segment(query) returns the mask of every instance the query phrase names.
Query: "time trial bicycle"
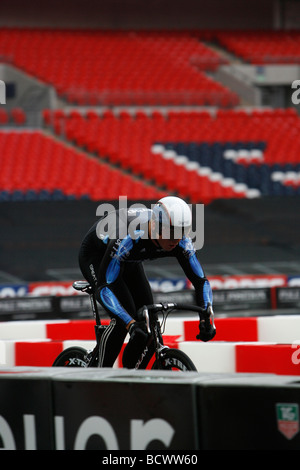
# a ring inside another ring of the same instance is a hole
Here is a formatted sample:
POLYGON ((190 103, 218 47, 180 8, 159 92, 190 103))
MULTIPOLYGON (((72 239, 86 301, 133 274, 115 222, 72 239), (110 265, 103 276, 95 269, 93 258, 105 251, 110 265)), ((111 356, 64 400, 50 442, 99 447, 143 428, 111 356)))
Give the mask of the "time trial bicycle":
MULTIPOLYGON (((214 319, 213 312, 209 313, 204 309, 198 306, 178 303, 158 303, 150 305, 144 305, 137 313, 137 317, 138 321, 144 321, 148 334, 148 340, 146 346, 136 364, 134 369, 139 369, 144 357, 151 347, 155 355, 152 369, 164 370, 197 371, 196 367, 188 355, 181 350, 170 347, 164 344, 163 336, 162 332, 164 328, 169 314, 174 311, 191 311, 199 313, 199 331, 202 327, 208 330, 212 327, 214 328, 214 319)), ((95 321, 95 334, 96 344, 93 350, 89 351, 79 346, 74 346, 67 348, 58 355, 53 364, 53 367, 82 367, 86 368, 95 367, 100 367, 99 354, 100 341, 103 334, 108 325, 102 325, 95 295, 89 283, 85 281, 76 281, 72 284, 75 290, 87 293, 90 297, 91 305, 95 321)), ((200 336, 196 336, 198 340, 200 336)))

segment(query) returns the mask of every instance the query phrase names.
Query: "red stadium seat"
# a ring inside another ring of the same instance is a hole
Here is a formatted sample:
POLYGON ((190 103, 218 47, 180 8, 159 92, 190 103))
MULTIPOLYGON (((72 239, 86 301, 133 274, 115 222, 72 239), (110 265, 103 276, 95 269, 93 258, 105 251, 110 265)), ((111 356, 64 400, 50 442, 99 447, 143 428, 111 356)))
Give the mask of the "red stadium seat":
POLYGON ((222 85, 206 75, 205 70, 214 70, 225 61, 222 56, 210 48, 189 32, 136 32, 133 36, 132 32, 55 30, 29 29, 4 29, 0 30, 1 55, 14 58, 14 65, 43 81, 54 86, 61 97, 79 105, 147 105, 217 104, 223 106, 232 106, 239 98, 222 85))
MULTIPOLYGON (((138 118, 135 114, 123 113, 117 116, 110 113, 105 117, 77 118, 66 116, 64 122, 65 136, 83 148, 96 153, 101 157, 154 183, 170 192, 176 192, 195 201, 209 201, 216 198, 239 197, 247 197, 247 187, 252 195, 257 193, 252 179, 249 188, 247 181, 241 180, 233 174, 222 174, 222 168, 215 168, 213 158, 205 164, 202 162, 199 167, 208 165, 209 172, 188 169, 177 157, 183 156, 174 152, 166 152, 168 144, 187 143, 193 142, 195 146, 205 143, 213 149, 226 145, 232 149, 238 146, 239 150, 232 150, 235 157, 233 170, 248 176, 242 169, 255 165, 263 171, 271 165, 300 164, 300 146, 299 139, 294 137, 299 133, 300 120, 296 112, 291 110, 260 111, 256 109, 252 112, 228 110, 217 112, 215 116, 206 112, 170 111, 166 114, 155 112, 148 116, 144 114, 138 118)), ((218 156, 221 164, 225 165, 226 160, 223 154, 218 156)), ((191 158, 186 153, 185 158, 191 158)), ((122 185, 122 191, 127 189, 122 185)))
POLYGON ((215 34, 220 44, 236 55, 251 63, 259 65, 266 64, 300 64, 300 53, 299 48, 300 34, 299 30, 291 31, 256 31, 233 31, 227 32, 223 31, 215 34))
POLYGON ((6 110, 4 109, 0 109, 0 125, 4 125, 8 124, 9 120, 9 116, 6 110))
POLYGON ((88 196, 92 199, 116 199, 123 194, 129 197, 142 199, 155 198, 162 193, 154 187, 150 187, 142 182, 135 180, 132 176, 123 174, 120 170, 113 169, 77 150, 66 146, 62 143, 40 132, 29 131, 21 132, 8 131, 0 133, 0 159, 1 163, 0 182, 0 191, 8 190, 12 192, 17 191, 25 192, 31 190, 38 192, 45 190, 52 192, 59 190, 66 196, 74 196, 78 198, 88 196))

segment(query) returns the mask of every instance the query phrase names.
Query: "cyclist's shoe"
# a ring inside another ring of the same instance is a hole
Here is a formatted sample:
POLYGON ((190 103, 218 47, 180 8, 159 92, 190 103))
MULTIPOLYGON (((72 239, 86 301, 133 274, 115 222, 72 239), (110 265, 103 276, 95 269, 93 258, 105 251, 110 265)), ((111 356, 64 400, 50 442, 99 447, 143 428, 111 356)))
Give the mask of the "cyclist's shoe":
POLYGON ((206 318, 200 321, 199 326, 199 334, 195 338, 205 342, 209 341, 215 337, 216 333, 216 329, 213 320, 213 311, 211 305, 208 305, 205 315, 206 318))

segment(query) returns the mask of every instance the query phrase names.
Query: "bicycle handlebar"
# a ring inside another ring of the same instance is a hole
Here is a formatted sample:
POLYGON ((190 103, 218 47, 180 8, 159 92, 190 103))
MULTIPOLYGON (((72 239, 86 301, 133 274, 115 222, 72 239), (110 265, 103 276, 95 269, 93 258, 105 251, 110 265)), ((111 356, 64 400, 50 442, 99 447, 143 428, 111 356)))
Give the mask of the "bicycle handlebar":
POLYGON ((165 311, 174 309, 179 310, 189 310, 198 312, 203 313, 207 310, 203 308, 198 306, 188 304, 174 303, 166 303, 162 302, 164 303, 160 303, 148 305, 143 306, 142 309, 147 308, 148 312, 150 310, 154 312, 165 311))
POLYGON ((212 325, 214 328, 214 317, 213 312, 209 313, 206 309, 199 306, 187 304, 175 303, 156 303, 158 304, 144 305, 140 310, 145 320, 144 314, 145 310, 154 312, 155 313, 162 312, 170 310, 177 310, 194 311, 198 313, 200 318, 200 323, 204 322, 206 328, 210 328, 210 320, 212 321, 212 325))
POLYGON ((205 320, 210 315, 207 315, 207 309, 203 308, 199 306, 189 304, 173 303, 157 303, 159 304, 146 305, 142 307, 142 310, 146 309, 155 313, 158 312, 162 312, 170 310, 179 310, 192 311, 196 312, 200 314, 200 318, 201 320, 205 320))

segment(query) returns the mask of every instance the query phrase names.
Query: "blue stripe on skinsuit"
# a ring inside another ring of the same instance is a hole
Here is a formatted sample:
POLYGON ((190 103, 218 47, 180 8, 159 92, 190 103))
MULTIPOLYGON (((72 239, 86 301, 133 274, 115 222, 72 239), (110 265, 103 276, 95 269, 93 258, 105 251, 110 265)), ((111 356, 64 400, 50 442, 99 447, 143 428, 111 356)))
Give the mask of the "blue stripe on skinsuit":
POLYGON ((212 290, 210 285, 208 281, 206 280, 203 287, 203 297, 205 308, 207 308, 208 304, 208 303, 212 305, 213 303, 212 294, 212 290))
POLYGON ((124 321, 125 325, 127 325, 132 319, 132 318, 121 305, 116 297, 113 293, 108 287, 104 287, 100 292, 100 296, 103 303, 106 308, 114 314, 124 321))
MULTIPOLYGON (((114 248, 111 252, 112 258, 107 268, 106 273, 106 283, 111 284, 116 281, 119 275, 121 268, 121 261, 126 258, 129 254, 133 246, 133 242, 129 234, 120 242, 116 249, 116 241, 114 248)), ((120 318, 127 325, 132 319, 132 318, 121 305, 117 298, 109 287, 104 287, 100 292, 100 296, 103 303, 106 308, 111 312, 120 318)))
POLYGON ((106 275, 106 281, 109 285, 110 284, 116 280, 119 274, 120 270, 120 261, 116 259, 112 259, 109 264, 107 268, 106 275))
POLYGON ((195 250, 191 240, 186 238, 182 238, 184 239, 180 240, 179 244, 189 255, 189 263, 192 269, 195 274, 202 278, 204 277, 204 273, 202 268, 197 258, 195 250))
MULTIPOLYGON (((184 250, 188 252, 189 256, 188 260, 192 270, 198 277, 203 278, 205 277, 203 270, 200 263, 198 259, 193 245, 191 239, 184 238, 178 243, 184 250)), ((205 280, 203 287, 203 299, 205 308, 207 308, 208 304, 213 304, 212 292, 211 287, 208 280, 205 280)))
POLYGON ((108 266, 106 273, 106 282, 109 284, 115 281, 117 278, 120 272, 120 264, 123 258, 124 259, 129 253, 133 246, 133 242, 129 234, 128 236, 121 241, 117 249, 113 255, 113 257, 108 266))

